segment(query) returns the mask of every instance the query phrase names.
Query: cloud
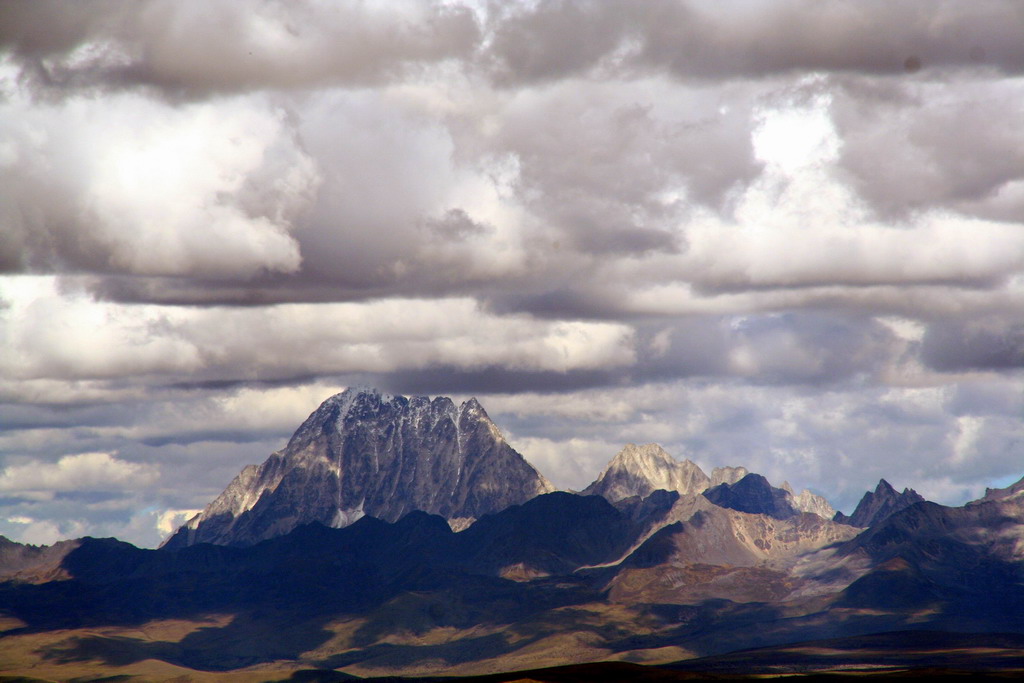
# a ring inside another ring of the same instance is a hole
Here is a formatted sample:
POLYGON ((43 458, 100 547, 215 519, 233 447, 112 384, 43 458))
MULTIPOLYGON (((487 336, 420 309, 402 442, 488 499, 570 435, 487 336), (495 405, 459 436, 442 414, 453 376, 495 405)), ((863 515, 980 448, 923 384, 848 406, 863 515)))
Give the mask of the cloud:
POLYGON ((560 484, 583 487, 625 442, 655 442, 706 467, 740 465, 823 492, 847 511, 881 477, 954 503, 1019 473, 1024 277, 1024 133, 1020 115, 1023 13, 1011 3, 782 1, 727 4, 699 0, 626 3, 555 0, 527 3, 211 3, 156 1, 38 2, 0 5, 0 425, 0 472, 32 487, 0 496, 0 533, 43 539, 79 533, 115 534, 153 545, 175 512, 202 508, 246 464, 263 461, 323 399, 350 383, 372 384, 397 393, 478 395, 509 437, 560 484), (77 467, 88 484, 76 489, 65 471, 77 467), (104 490, 88 472, 108 474, 114 490, 104 490))
POLYGON ((62 457, 55 463, 48 465, 33 463, 7 466, 0 475, 0 491, 15 495, 22 492, 112 491, 117 491, 150 484, 159 477, 158 469, 153 465, 126 462, 117 459, 108 453, 84 453, 62 457))
MULTIPOLYGON (((994 481, 1020 478, 1019 462, 1012 456, 1024 435, 1018 414, 1006 414, 1015 404, 978 396, 981 387, 991 386, 978 379, 949 386, 890 388, 854 384, 826 390, 780 386, 688 381, 633 387, 591 389, 557 397, 533 394, 484 396, 482 400, 497 423, 511 434, 511 442, 544 471, 551 470, 559 484, 581 488, 592 481, 624 443, 658 441, 676 458, 691 458, 709 472, 712 467, 743 465, 777 483, 787 480, 799 488, 809 487, 826 495, 839 509, 851 511, 862 495, 883 477, 901 487, 910 486, 944 504, 957 504, 982 494, 994 481)), ((1019 381, 1007 381, 1003 386, 1019 404, 1019 381)))
POLYGON ((43 278, 34 289, 26 287, 0 321, 12 352, 0 365, 7 376, 26 378, 112 378, 151 374, 211 381, 272 380, 358 372, 386 373, 399 370, 444 366, 467 369, 495 366, 519 370, 561 373, 571 371, 627 365, 634 361, 631 328, 614 322, 538 321, 522 316, 492 316, 471 299, 389 300, 361 304, 291 305, 265 309, 246 308, 221 310, 140 308, 62 296, 43 278))
POLYGON ((1020 73, 1024 57, 1018 38, 1023 20, 1014 5, 994 0, 966 5, 954 2, 820 2, 756 2, 725 8, 716 3, 660 1, 626 4, 560 0, 519 5, 401 2, 337 6, 326 2, 285 3, 260 2, 223 6, 193 1, 94 2, 87 11, 56 1, 42 0, 3 8, 0 43, 41 89, 60 90, 150 88, 175 96, 200 97, 249 90, 381 85, 454 63, 508 86, 582 76, 661 71, 682 79, 757 78, 800 71, 839 71, 897 76, 951 69, 1020 73))
POLYGON ((76 531, 80 532, 84 528, 80 525, 68 525, 63 528, 54 522, 44 520, 38 521, 28 517, 18 516, 6 520, 16 530, 9 536, 18 542, 36 545, 51 545, 59 541, 76 535, 76 531))
POLYGON ((293 272, 299 268, 302 256, 292 235, 296 218, 310 203, 320 178, 314 163, 298 144, 283 112, 257 100, 172 107, 132 93, 100 99, 85 96, 45 106, 17 94, 0 103, 0 116, 12 122, 2 133, 0 168, 4 197, 5 256, 1 260, 14 270, 74 270, 154 276, 162 275, 241 279, 262 272, 293 272))
POLYGON ((832 107, 835 122, 843 141, 841 163, 860 195, 883 217, 900 219, 935 206, 990 220, 1014 222, 1022 216, 1019 186, 1024 175, 1024 158, 1018 148, 1024 133, 1019 114, 1021 79, 959 78, 952 84, 942 81, 903 82, 898 88, 871 80, 838 80, 832 107))
POLYGON ((1024 368, 1024 321, 1018 317, 987 316, 978 318, 935 321, 929 326, 922 342, 922 358, 929 366, 942 371, 983 370, 1004 370, 1024 368))
POLYGON ((171 534, 186 521, 201 511, 200 509, 192 509, 188 510, 168 510, 158 514, 156 526, 158 531, 166 536, 171 534))
POLYGON ((955 2, 912 2, 892 4, 879 0, 851 4, 837 0, 810 2, 799 0, 746 3, 724 7, 717 3, 694 0, 687 2, 607 3, 579 1, 538 2, 502 12, 492 23, 494 35, 488 55, 494 60, 496 78, 510 85, 605 72, 617 73, 645 69, 664 70, 681 79, 754 78, 799 71, 837 71, 902 76, 924 69, 994 69, 1018 74, 1024 64, 1024 53, 1016 37, 1024 20, 1015 6, 994 0, 966 6, 955 2))
POLYGON ((14 54, 41 86, 119 89, 152 87, 170 94, 197 97, 217 93, 274 88, 312 87, 335 84, 366 85, 389 79, 420 63, 440 62, 466 55, 476 45, 479 30, 472 12, 456 5, 411 3, 338 5, 328 2, 284 3, 265 1, 223 6, 195 1, 146 0, 129 3, 116 1, 92 3, 89 8, 69 8, 65 2, 44 0, 4 8, 0 44, 14 54))

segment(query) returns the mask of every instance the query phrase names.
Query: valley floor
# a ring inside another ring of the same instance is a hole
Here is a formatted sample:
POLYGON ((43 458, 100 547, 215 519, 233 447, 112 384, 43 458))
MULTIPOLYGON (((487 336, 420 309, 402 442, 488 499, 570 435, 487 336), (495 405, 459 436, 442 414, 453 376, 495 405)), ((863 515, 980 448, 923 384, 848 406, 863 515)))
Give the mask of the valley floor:
MULTIPOLYGON (((327 650, 343 645, 362 624, 343 622, 331 626, 335 636, 297 660, 268 661, 265 653, 255 652, 263 638, 247 639, 242 631, 221 643, 222 652, 190 652, 182 643, 191 635, 219 632, 232 621, 231 617, 213 616, 204 620, 163 620, 132 628, 110 627, 26 633, 10 620, 0 627, 10 629, 0 640, 0 683, 43 681, 183 681, 241 683, 272 681, 330 682, 356 679, 417 682, 456 680, 466 683, 623 681, 746 680, 792 676, 803 680, 895 679, 964 680, 1007 680, 1024 678, 1024 634, 970 634, 923 631, 902 631, 750 649, 709 657, 693 657, 677 647, 614 653, 588 642, 580 631, 551 635, 505 656, 465 648, 467 637, 485 643, 516 637, 501 633, 459 633, 434 631, 422 637, 388 638, 396 648, 403 643, 422 653, 431 650, 435 656, 415 667, 429 674, 417 676, 388 676, 389 668, 402 666, 401 659, 365 660, 350 666, 326 667, 329 662, 344 664, 345 652, 326 657, 327 650), (461 656, 446 650, 446 645, 461 648, 461 656), (561 661, 575 664, 538 668, 561 661), (218 665, 201 666, 203 658, 218 665), (244 665, 247 656, 258 663, 244 665), (241 666, 225 668, 230 660, 241 666)), ((281 638, 289 639, 288 629, 282 629, 281 638)))

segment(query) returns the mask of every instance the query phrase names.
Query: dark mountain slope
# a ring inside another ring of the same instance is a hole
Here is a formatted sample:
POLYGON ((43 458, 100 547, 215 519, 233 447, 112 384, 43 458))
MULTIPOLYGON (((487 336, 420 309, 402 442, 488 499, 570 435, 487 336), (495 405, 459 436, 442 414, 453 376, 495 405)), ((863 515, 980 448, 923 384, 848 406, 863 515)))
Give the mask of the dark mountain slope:
POLYGON ((751 472, 734 484, 724 483, 703 492, 704 496, 718 506, 752 514, 764 514, 777 519, 785 519, 800 514, 790 503, 791 494, 783 489, 772 487, 764 476, 751 472))
POLYGON ((85 538, 59 565, 69 579, 33 586, 10 583, 0 584, 0 604, 12 615, 35 627, 62 628, 109 623, 138 623, 152 618, 186 616, 216 609, 272 607, 304 614, 350 614, 366 610, 408 590, 459 590, 476 584, 496 589, 508 583, 497 575, 512 564, 535 574, 567 574, 581 566, 617 558, 634 541, 636 525, 602 498, 554 492, 482 519, 477 526, 456 535, 442 517, 416 511, 391 524, 367 516, 340 530, 312 522, 286 535, 243 548, 204 544, 177 549, 144 550, 113 539, 85 538))
POLYGON ((466 566, 483 573, 496 573, 507 567, 517 564, 544 574, 566 574, 580 567, 618 559, 630 546, 640 531, 640 526, 599 496, 580 496, 559 491, 538 497, 522 505, 514 506, 494 515, 487 515, 456 536, 458 544, 465 557, 466 566))

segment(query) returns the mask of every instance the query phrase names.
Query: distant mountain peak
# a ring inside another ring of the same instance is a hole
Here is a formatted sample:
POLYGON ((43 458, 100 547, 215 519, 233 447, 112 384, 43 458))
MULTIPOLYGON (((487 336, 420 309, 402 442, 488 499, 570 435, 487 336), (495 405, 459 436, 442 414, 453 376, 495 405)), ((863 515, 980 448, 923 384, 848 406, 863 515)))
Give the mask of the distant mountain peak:
MULTIPOLYGON (((581 492, 585 495, 599 495, 614 503, 635 496, 643 498, 658 490, 674 491, 682 495, 697 495, 722 486, 730 487, 739 483, 752 474, 747 468, 740 466, 715 467, 709 478, 698 465, 689 460, 678 461, 656 443, 640 445, 628 443, 616 454, 594 482, 581 492)), ((831 520, 836 512, 825 498, 806 489, 796 495, 787 483, 774 494, 782 502, 767 506, 781 516, 797 511, 810 512, 831 520)), ((763 476, 756 475, 752 482, 764 481, 764 486, 773 489, 763 476)), ((755 485, 748 482, 736 495, 742 494, 755 485)))
POLYGON ((704 497, 718 506, 752 514, 764 514, 777 519, 786 519, 800 513, 791 503, 792 495, 790 491, 774 487, 760 474, 750 473, 734 484, 724 483, 709 489, 703 492, 704 497))
POLYGON ((629 443, 612 459, 596 480, 583 491, 583 495, 599 495, 612 502, 634 496, 646 497, 658 489, 678 492, 682 494, 698 494, 710 485, 710 478, 691 460, 677 461, 658 444, 652 443, 641 445, 629 443))
POLYGON ((858 527, 869 527, 877 524, 896 512, 919 502, 926 500, 912 489, 906 488, 900 494, 886 479, 881 479, 873 492, 866 492, 857 506, 852 515, 848 516, 840 512, 835 512, 834 521, 858 527))
POLYGON ((833 519, 836 511, 828 501, 822 496, 814 493, 807 489, 803 489, 799 494, 794 494, 790 490, 790 504, 796 509, 805 512, 810 512, 826 519, 833 519))
POLYGON ((273 454, 261 465, 248 465, 206 509, 188 522, 166 543, 174 547, 205 542, 244 546, 289 532, 298 525, 316 521, 326 525, 345 526, 368 514, 391 522, 416 509, 464 523, 467 518, 476 518, 525 501, 555 488, 509 445, 475 398, 457 406, 448 397, 407 397, 390 395, 369 387, 352 387, 327 399, 303 422, 283 450, 273 454))

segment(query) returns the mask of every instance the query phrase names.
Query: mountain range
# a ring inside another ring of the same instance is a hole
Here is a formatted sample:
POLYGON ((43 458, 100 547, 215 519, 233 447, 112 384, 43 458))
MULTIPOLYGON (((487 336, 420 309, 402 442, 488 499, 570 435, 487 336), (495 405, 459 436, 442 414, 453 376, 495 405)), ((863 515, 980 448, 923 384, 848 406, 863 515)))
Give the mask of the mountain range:
POLYGON ((232 680, 340 680, 344 676, 470 675, 604 661, 592 677, 632 662, 667 676, 746 663, 746 671, 896 670, 922 651, 922 631, 949 647, 933 659, 970 668, 972 652, 990 669, 1008 670, 1024 650, 1024 605, 1024 481, 961 507, 944 507, 881 481, 848 517, 808 490, 798 494, 742 467, 715 468, 709 476, 691 461, 678 462, 656 444, 626 446, 582 493, 560 492, 508 445, 479 403, 389 395, 352 388, 325 401, 299 428, 284 449, 243 470, 215 500, 154 551, 110 539, 85 538, 40 548, 0 539, 0 669, 34 681, 130 675, 158 681, 179 676, 232 680), (794 644, 832 639, 813 659, 794 644), (888 634, 885 664, 880 663, 876 634, 888 634))

